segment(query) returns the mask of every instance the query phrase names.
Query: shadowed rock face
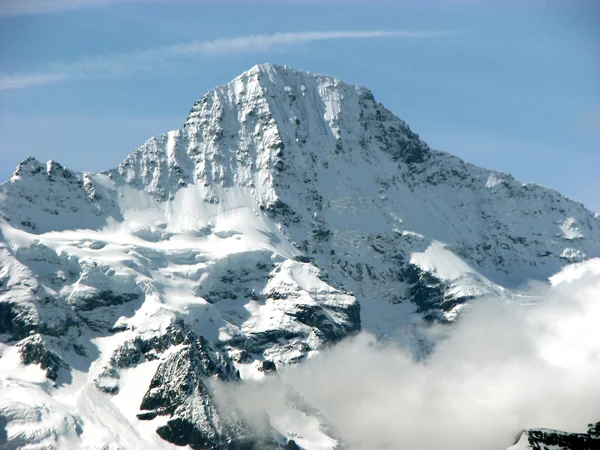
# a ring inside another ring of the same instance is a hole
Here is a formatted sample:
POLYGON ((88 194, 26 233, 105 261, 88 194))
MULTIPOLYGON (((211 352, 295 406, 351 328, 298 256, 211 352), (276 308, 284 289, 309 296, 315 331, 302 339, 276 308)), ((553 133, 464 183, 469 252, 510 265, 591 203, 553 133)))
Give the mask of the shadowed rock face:
POLYGON ((71 297, 71 300, 75 309, 82 311, 90 311, 100 307, 107 306, 121 305, 121 304, 132 301, 139 298, 139 294, 131 293, 117 293, 106 290, 83 295, 76 298, 71 297))
POLYGON ((348 335, 360 331, 360 307, 358 303, 354 303, 348 307, 338 309, 349 318, 341 327, 331 320, 326 309, 321 306, 314 306, 298 305, 297 310, 293 312, 286 313, 301 323, 309 326, 317 330, 319 335, 325 342, 332 343, 337 342, 348 335))
POLYGON ((141 403, 140 408, 143 412, 137 415, 139 420, 150 420, 159 415, 165 415, 170 417, 169 421, 157 429, 157 433, 164 439, 177 445, 186 446, 196 449, 243 449, 276 448, 275 442, 271 435, 269 419, 267 415, 262 423, 247 425, 235 410, 222 411, 215 401, 209 381, 216 379, 222 382, 240 382, 239 374, 228 357, 214 350, 206 340, 189 332, 185 337, 180 349, 170 354, 159 366, 141 403))
POLYGON ((9 302, 0 303, 0 334, 5 334, 10 335, 12 339, 21 339, 28 335, 32 331, 36 328, 34 323, 29 320, 30 316, 23 308, 16 304, 9 302))
POLYGON ((40 368, 46 371, 46 377, 53 381, 57 380, 59 368, 69 369, 68 365, 64 362, 60 356, 48 349, 41 335, 35 334, 20 341, 18 345, 22 363, 25 365, 36 364, 40 364, 40 368))
MULTIPOLYGON (((595 450, 600 448, 600 422, 588 425, 588 433, 570 433, 548 429, 536 429, 526 430, 522 433, 526 438, 527 448, 533 450, 546 450, 550 448, 569 450, 595 450)), ((522 436, 519 438, 522 440, 522 436)))

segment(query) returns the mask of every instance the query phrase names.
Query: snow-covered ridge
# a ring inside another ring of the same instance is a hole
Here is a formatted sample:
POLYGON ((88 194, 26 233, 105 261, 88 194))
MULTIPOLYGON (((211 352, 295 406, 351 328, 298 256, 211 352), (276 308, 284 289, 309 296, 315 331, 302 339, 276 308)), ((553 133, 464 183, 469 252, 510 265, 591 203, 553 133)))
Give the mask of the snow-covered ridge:
MULTIPOLYGON (((335 78, 296 71, 288 67, 265 64, 251 69, 227 84, 213 89, 194 105, 183 128, 151 139, 127 158, 119 167, 102 175, 84 174, 75 175, 78 184, 67 187, 88 203, 84 210, 103 215, 104 222, 93 224, 89 218, 80 228, 104 227, 107 216, 119 220, 118 214, 128 210, 152 207, 152 202, 169 202, 169 214, 175 215, 209 209, 211 205, 224 202, 229 204, 216 210, 235 209, 250 201, 253 207, 271 209, 282 207, 297 220, 304 219, 314 222, 319 207, 327 209, 319 220, 326 222, 356 210, 376 209, 385 213, 391 210, 402 223, 402 231, 419 233, 444 243, 488 272, 510 271, 543 278, 555 272, 566 261, 582 260, 598 250, 598 219, 579 203, 570 201, 553 190, 516 181, 512 177, 472 166, 453 156, 429 149, 407 125, 374 100, 370 91, 362 87, 347 84, 335 78), (114 191, 134 188, 132 204, 120 203, 117 210, 111 210, 114 191), (513 270, 517 261, 504 251, 507 246, 532 253, 519 263, 520 270, 513 270), (233 200, 228 194, 234 188, 243 191, 244 200, 233 200), (191 195, 194 208, 183 207, 179 197, 187 202, 191 195)), ((21 195, 19 202, 7 201, 2 206, 17 226, 35 225, 39 233, 61 226, 51 216, 57 208, 47 207, 38 222, 26 209, 28 195, 21 195)), ((47 181, 54 181, 56 174, 30 167, 40 163, 25 161, 4 191, 14 197, 20 197, 16 186, 23 184, 22 173, 48 175, 47 181)), ((51 198, 50 202, 63 204, 63 200, 51 198)), ((195 228, 198 222, 182 225, 195 228)), ((385 228, 389 227, 390 218, 385 218, 385 228)))
POLYGON ((549 429, 534 429, 524 430, 515 444, 506 450, 531 450, 554 449, 592 449, 600 447, 600 422, 593 424, 589 424, 587 433, 571 433, 549 429))
MULTIPOLYGON (((451 155, 429 148, 407 125, 379 103, 368 89, 333 78, 267 64, 252 68, 229 83, 212 90, 194 104, 182 128, 150 139, 114 169, 98 174, 73 172, 55 162, 41 163, 31 158, 20 164, 10 181, 0 185, 0 333, 4 357, 0 360, 0 398, 13 399, 32 382, 47 397, 31 405, 0 404, 0 413, 9 418, 9 442, 87 442, 90 446, 111 443, 129 448, 170 447, 160 437, 176 444, 200 446, 194 439, 203 435, 216 448, 237 435, 247 441, 286 445, 283 435, 253 435, 240 417, 216 413, 207 379, 218 376, 229 382, 258 377, 277 366, 296 363, 361 328, 386 337, 403 325, 418 330, 423 320, 452 321, 470 299, 483 295, 510 298, 511 289, 530 278, 545 279, 564 266, 600 254, 600 219, 582 206, 552 190, 471 165, 451 155), (160 384, 169 373, 197 387, 181 393, 160 384), (24 437, 24 417, 54 417, 41 420, 40 431, 24 437), (143 390, 129 381, 136 375, 147 384, 143 390)), ((295 435, 293 429, 278 429, 287 439, 295 435)), ((336 442, 324 433, 323 442, 336 442)))

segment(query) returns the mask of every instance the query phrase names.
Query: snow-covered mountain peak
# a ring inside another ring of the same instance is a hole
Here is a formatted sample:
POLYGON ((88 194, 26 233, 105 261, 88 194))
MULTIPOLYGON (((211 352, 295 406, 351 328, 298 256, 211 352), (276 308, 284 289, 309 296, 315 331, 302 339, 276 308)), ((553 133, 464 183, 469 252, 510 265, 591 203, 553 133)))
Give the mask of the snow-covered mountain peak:
MULTIPOLYGON (((405 123, 397 118, 375 101, 371 92, 364 87, 346 83, 337 78, 325 75, 317 75, 283 66, 266 64, 256 66, 225 85, 213 89, 194 105, 184 127, 191 133, 200 134, 214 141, 224 140, 223 144, 238 137, 232 131, 239 131, 248 140, 268 134, 273 140, 277 151, 281 145, 291 144, 301 148, 307 144, 307 136, 311 136, 311 149, 325 153, 332 146, 340 150, 347 146, 349 150, 361 147, 354 144, 367 134, 378 136, 380 140, 393 137, 385 127, 369 127, 368 119, 375 119, 382 123, 388 121, 396 127, 390 131, 403 132, 405 138, 416 140, 405 123), (240 130, 232 129, 231 122, 241 123, 240 130), (312 139, 320 138, 319 147, 312 139), (359 129, 354 125, 362 125, 363 132, 359 129), (218 123, 210 123, 212 118, 218 123)), ((422 160, 422 153, 428 149, 423 142, 409 156, 409 160, 422 160)))
POLYGON ((329 91, 329 95, 334 103, 339 100, 343 100, 343 92, 358 91, 362 94, 373 96, 367 88, 347 83, 338 78, 327 75, 313 74, 308 72, 296 70, 288 66, 266 63, 257 65, 225 84, 212 89, 197 102, 192 109, 192 113, 214 96, 227 97, 239 105, 242 101, 264 97, 281 100, 288 99, 293 101, 300 100, 312 91, 312 95, 322 96, 324 93, 313 92, 320 90, 329 91), (336 90, 338 94, 333 94, 336 90))
MULTIPOLYGON (((88 424, 86 430, 103 430, 100 448, 108 442, 127 448, 159 448, 165 441, 200 447, 209 442, 215 449, 238 438, 256 440, 235 415, 219 415, 207 379, 214 376, 230 382, 260 377, 277 366, 297 363, 361 328, 386 338, 402 327, 414 340, 414 352, 422 356, 428 348, 420 327, 427 321, 452 321, 469 300, 483 295, 505 300, 514 295, 511 289, 530 278, 544 280, 565 265, 600 254, 600 218, 550 188, 521 183, 508 175, 473 166, 447 153, 430 149, 408 125, 375 100, 369 90, 332 77, 296 71, 286 66, 266 64, 254 67, 223 86, 216 87, 194 104, 182 128, 151 138, 114 169, 97 174, 72 172, 55 162, 41 163, 31 157, 20 164, 9 182, 0 185, 0 333, 8 351, 0 361, 0 372, 22 365, 37 365, 45 371, 33 375, 54 380, 35 407, 0 404, 16 417, 8 428, 19 439, 21 407, 32 417, 52 409, 70 429, 34 429, 30 442, 54 443, 63 435, 78 442, 78 419, 88 424), (55 392, 77 398, 76 405, 52 399, 55 392), (72 382, 78 393, 61 391, 72 382), (171 386, 170 376, 181 382, 171 386)), ((24 372, 24 379, 4 390, 18 397, 31 376, 24 372)), ((297 432, 280 423, 282 433, 297 437, 297 432)), ((317 431, 323 442, 335 443, 335 439, 317 431)))
MULTIPOLYGON (((177 190, 190 184, 200 184, 207 188, 203 198, 213 203, 219 201, 218 187, 240 186, 251 189, 256 202, 266 208, 275 204, 279 198, 276 184, 287 184, 286 177, 299 178, 298 170, 312 171, 312 164, 335 167, 342 159, 347 166, 391 160, 398 163, 411 164, 425 161, 430 150, 406 124, 374 100, 370 91, 363 87, 345 83, 333 77, 296 71, 288 67, 266 64, 256 66, 225 85, 213 89, 193 105, 183 128, 150 140, 126 159, 120 167, 108 175, 122 178, 127 183, 141 187, 159 199, 171 198, 177 190)), ((331 171, 323 177, 330 178, 331 171)))
MULTIPOLYGON (((394 242, 396 235, 410 237, 414 253, 422 254, 437 241, 497 283, 521 283, 528 277, 548 277, 568 261, 579 261, 598 252, 598 219, 583 207, 552 190, 532 184, 523 184, 508 175, 478 168, 442 151, 431 150, 406 124, 374 99, 369 90, 326 75, 316 75, 279 65, 265 64, 254 67, 224 85, 214 88, 194 104, 183 128, 152 138, 127 157, 118 168, 99 174, 76 174, 51 161, 46 166, 33 159, 25 160, 4 189, 12 192, 4 205, 15 227, 24 227, 36 233, 63 228, 62 209, 67 215, 85 210, 87 219, 73 218, 71 225, 96 229, 135 218, 133 228, 150 227, 158 235, 153 223, 166 224, 165 233, 190 231, 212 225, 212 218, 230 211, 243 211, 261 221, 279 223, 285 241, 326 265, 333 253, 353 254, 348 241, 346 228, 394 242), (35 197, 61 207, 36 207, 35 197), (140 207, 150 222, 140 223, 140 207), (514 249, 529 254, 515 257, 514 249), (26 190, 39 191, 33 198, 26 190)), ((423 260, 408 253, 403 260, 423 260)))
POLYGON ((20 163, 13 174, 10 181, 15 182, 24 178, 36 176, 46 176, 52 178, 60 177, 65 178, 69 178, 74 176, 74 173, 57 162, 53 160, 43 163, 39 161, 34 157, 30 156, 20 163))

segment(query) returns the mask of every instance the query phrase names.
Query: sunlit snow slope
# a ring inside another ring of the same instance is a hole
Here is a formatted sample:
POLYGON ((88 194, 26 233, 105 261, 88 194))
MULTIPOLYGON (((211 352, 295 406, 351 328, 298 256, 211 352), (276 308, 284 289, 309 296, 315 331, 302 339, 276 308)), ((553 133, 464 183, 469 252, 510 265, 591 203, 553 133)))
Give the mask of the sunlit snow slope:
MULTIPOLYGON (((280 365, 299 362, 325 346, 364 329, 381 337, 392 336, 401 326, 416 329, 415 354, 428 350, 417 335, 420 325, 432 321, 450 322, 469 299, 484 295, 506 298, 529 278, 544 280, 568 264, 600 254, 600 219, 579 204, 552 190, 471 165, 451 155, 429 148, 406 124, 374 100, 369 90, 332 78, 268 64, 252 68, 228 84, 212 90, 194 104, 183 128, 149 140, 115 169, 98 174, 73 172, 55 162, 23 161, 0 192, 0 416, 8 449, 30 444, 96 448, 171 448, 173 444, 202 448, 231 448, 251 444, 259 448, 280 448, 292 438, 308 448, 332 448, 338 441, 326 428, 316 426, 309 445, 291 424, 251 423, 234 411, 224 411, 214 401, 208 380, 216 378, 229 382, 258 377, 280 365)), ((315 420, 307 409, 304 436, 315 420)))

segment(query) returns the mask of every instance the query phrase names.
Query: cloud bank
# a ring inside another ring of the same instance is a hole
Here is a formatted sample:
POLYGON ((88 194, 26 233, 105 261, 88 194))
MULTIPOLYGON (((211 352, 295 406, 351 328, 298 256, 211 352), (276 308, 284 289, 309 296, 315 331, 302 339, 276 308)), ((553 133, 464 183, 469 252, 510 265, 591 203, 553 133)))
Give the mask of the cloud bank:
POLYGON ((86 58, 70 62, 55 63, 40 71, 14 74, 0 73, 0 90, 8 90, 50 84, 70 80, 88 79, 125 78, 154 72, 168 68, 170 63, 199 56, 212 57, 219 55, 250 54, 262 53, 274 50, 287 48, 294 45, 326 41, 354 39, 403 38, 417 39, 438 37, 445 34, 441 32, 392 30, 371 30, 369 31, 318 31, 247 35, 233 38, 223 38, 211 40, 201 40, 165 46, 128 53, 122 53, 86 58))
POLYGON ((366 334, 344 342, 298 367, 285 369, 276 377, 265 382, 217 389, 223 402, 232 403, 249 414, 262 409, 268 412, 274 425, 292 423, 299 418, 286 404, 285 386, 294 390, 327 418, 350 449, 385 449, 408 448, 413 450, 454 449, 502 450, 510 446, 523 428, 542 427, 585 432, 587 423, 600 421, 600 258, 583 265, 570 268, 553 280, 553 287, 537 285, 518 301, 507 303, 489 300, 477 301, 462 317, 459 323, 426 361, 418 363, 411 358, 407 350, 389 343, 383 343, 366 334))

